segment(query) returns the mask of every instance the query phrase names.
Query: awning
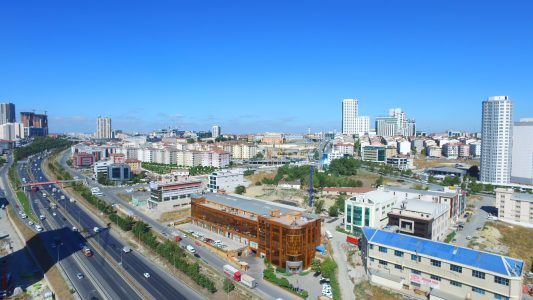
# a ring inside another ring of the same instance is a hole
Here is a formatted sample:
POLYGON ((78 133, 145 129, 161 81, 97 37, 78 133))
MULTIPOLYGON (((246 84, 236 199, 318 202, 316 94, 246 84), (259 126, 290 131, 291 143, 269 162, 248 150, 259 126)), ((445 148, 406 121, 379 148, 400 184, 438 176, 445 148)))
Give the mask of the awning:
POLYGON ((325 247, 321 245, 320 245, 316 247, 316 251, 318 251, 322 253, 323 255, 325 251, 325 247))

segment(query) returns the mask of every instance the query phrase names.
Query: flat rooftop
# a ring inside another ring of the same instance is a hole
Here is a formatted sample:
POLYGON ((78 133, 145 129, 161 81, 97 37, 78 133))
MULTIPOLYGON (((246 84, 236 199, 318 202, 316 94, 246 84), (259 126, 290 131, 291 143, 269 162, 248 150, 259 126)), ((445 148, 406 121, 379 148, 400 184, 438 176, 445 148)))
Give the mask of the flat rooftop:
POLYGON ((524 201, 533 202, 533 194, 521 193, 514 192, 511 198, 511 199, 515 200, 524 201))
POLYGON ((445 203, 436 203, 415 199, 407 199, 406 201, 402 201, 395 204, 393 208, 401 209, 402 208, 407 211, 417 212, 429 214, 433 217, 436 218, 440 216, 445 213, 449 209, 449 205, 445 203))
POLYGON ((520 277, 525 263, 521 260, 495 254, 452 245, 403 234, 384 231, 382 230, 365 227, 363 233, 369 243, 375 243, 393 248, 400 249, 415 253, 464 265, 474 268, 493 272, 505 276, 516 277, 520 277))
POLYGON ((423 195, 442 196, 450 197, 454 197, 457 193, 443 191, 429 190, 418 190, 414 189, 397 187, 389 186, 385 186, 384 189, 385 191, 396 192, 411 193, 423 195))
POLYGON ((209 193, 204 194, 196 194, 192 196, 195 198, 204 198, 212 202, 246 211, 257 215, 270 216, 270 210, 279 210, 281 214, 281 217, 277 217, 278 221, 285 223, 285 222, 289 223, 287 214, 294 212, 299 212, 304 219, 311 220, 318 219, 317 215, 306 213, 304 209, 297 207, 248 197, 243 196, 209 193))

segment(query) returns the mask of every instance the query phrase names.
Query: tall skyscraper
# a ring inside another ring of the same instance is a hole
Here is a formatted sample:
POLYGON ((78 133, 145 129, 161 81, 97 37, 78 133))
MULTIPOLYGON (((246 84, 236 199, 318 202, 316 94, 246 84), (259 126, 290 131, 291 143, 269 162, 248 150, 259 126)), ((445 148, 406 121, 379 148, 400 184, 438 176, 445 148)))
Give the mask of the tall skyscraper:
POLYGON ((389 116, 387 117, 376 117, 375 123, 376 131, 376 135, 379 136, 387 137, 394 136, 397 134, 398 130, 398 121, 396 117, 393 117, 389 116))
POLYGON ((15 109, 15 105, 12 103, 1 103, 0 106, 0 124, 13 123, 17 122, 16 121, 15 109))
POLYGON ((212 127, 211 134, 212 132, 212 137, 216 138, 220 137, 221 133, 221 127, 218 125, 213 125, 212 127))
POLYGON ((511 101, 508 96, 493 96, 482 102, 482 127, 481 133, 482 137, 481 146, 480 179, 483 182, 501 184, 508 184, 510 181, 511 172, 512 126, 513 106, 511 101))
POLYGON ((356 134, 356 119, 358 115, 358 99, 344 99, 342 103, 342 134, 356 134))
POLYGON ((24 137, 44 136, 48 136, 48 120, 46 114, 36 114, 32 112, 20 112, 20 121, 24 129, 24 137))
POLYGON ((99 139, 109 139, 113 138, 112 133, 112 129, 111 118, 107 117, 98 117, 97 119, 96 138, 99 139))
POLYGON ((358 116, 356 117, 355 134, 357 134, 360 136, 367 134, 370 130, 370 118, 367 116, 358 116))
POLYGON ((512 159, 511 178, 511 182, 522 184, 533 184, 533 118, 524 118, 514 124, 512 135, 512 159))

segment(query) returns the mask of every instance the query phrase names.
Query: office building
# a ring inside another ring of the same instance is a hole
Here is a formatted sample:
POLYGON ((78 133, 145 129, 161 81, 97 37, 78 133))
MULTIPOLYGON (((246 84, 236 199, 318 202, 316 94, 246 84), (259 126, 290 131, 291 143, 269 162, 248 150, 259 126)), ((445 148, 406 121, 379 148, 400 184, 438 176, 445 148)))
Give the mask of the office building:
POLYGON ((533 185, 533 119, 521 119, 520 122, 515 122, 513 129, 512 163, 511 174, 511 182, 515 183, 533 185))
POLYGON ((75 153, 72 157, 72 159, 74 166, 80 168, 87 167, 91 166, 94 162, 94 157, 92 154, 86 153, 75 153))
POLYGON ((98 117, 97 120, 96 133, 95 137, 98 139, 111 139, 113 138, 112 131, 112 123, 111 118, 107 117, 98 117))
POLYGON ((342 102, 342 134, 352 135, 357 133, 356 122, 358 114, 358 99, 344 99, 342 102))
POLYGON ((208 188, 210 192, 216 193, 220 191, 224 191, 228 193, 234 193, 236 187, 240 185, 245 185, 244 176, 242 171, 238 170, 228 170, 224 171, 217 171, 210 174, 208 178, 209 179, 208 188))
POLYGON ((18 139, 21 139, 25 137, 25 133, 23 125, 20 123, 5 123, 0 125, 0 139, 5 140, 14 141, 18 139))
POLYGON ((13 103, 1 103, 0 106, 0 125, 2 124, 11 123, 15 123, 16 121, 15 106, 13 103))
POLYGON ((387 137, 394 136, 397 134, 398 128, 398 122, 397 118, 388 116, 390 117, 376 117, 375 123, 376 133, 377 136, 387 137))
POLYGON ((370 118, 367 116, 357 116, 355 120, 355 134, 362 136, 369 133, 370 131, 370 118))
POLYGON ((211 133, 213 138, 217 138, 220 137, 221 133, 221 127, 218 125, 213 125, 212 128, 211 133))
POLYGON ((20 112, 20 123, 22 123, 24 128, 24 137, 47 136, 48 134, 48 120, 47 115, 43 114, 36 114, 32 112, 20 112))
POLYGON ((108 166, 107 178, 108 180, 117 181, 123 181, 131 179, 131 169, 129 165, 124 163, 114 163, 108 166))
POLYGON ((300 208, 252 198, 209 193, 197 197, 193 197, 191 211, 192 223, 246 246, 248 253, 265 258, 275 266, 290 272, 300 272, 310 267, 321 238, 321 220, 315 215, 309 214, 300 208))
POLYGON ((385 162, 386 160, 386 150, 384 146, 372 146, 368 145, 361 148, 361 154, 362 160, 366 161, 377 162, 385 162))
POLYGON ((350 198, 345 201, 345 218, 344 222, 345 230, 351 232, 357 228, 365 227, 382 228, 388 224, 388 213, 392 211, 392 206, 398 201, 398 197, 395 197, 381 188, 380 189, 360 194, 350 198))
POLYGON ((498 218, 508 221, 532 225, 533 223, 533 195, 524 193, 515 192, 511 189, 497 188, 495 191, 495 206, 498 210, 498 218))
POLYGON ((411 157, 407 156, 397 155, 398 156, 387 157, 386 160, 386 164, 397 169, 402 170, 407 170, 414 169, 413 160, 411 157))
POLYGON ((473 300, 506 299, 522 300, 522 275, 524 264, 522 260, 434 241, 422 238, 367 227, 363 229, 363 235, 360 242, 363 262, 366 272, 373 283, 398 291, 409 291, 436 300, 450 300, 469 299, 473 300))
POLYGON ((199 194, 202 190, 202 182, 197 180, 193 180, 191 181, 186 181, 166 183, 158 182, 150 182, 150 188, 151 196, 148 202, 149 208, 154 209, 156 208, 163 211, 179 208, 190 205, 192 194, 199 194))
POLYGON ((485 183, 504 184, 510 183, 511 169, 512 134, 513 105, 508 96, 493 96, 482 102, 482 133, 481 150, 480 173, 480 181, 485 183))
POLYGON ((388 225, 393 226, 397 226, 399 232, 432 240, 444 240, 451 224, 451 220, 449 217, 450 206, 445 203, 436 203, 415 199, 409 199, 398 202, 394 204, 392 210, 388 215, 388 225))

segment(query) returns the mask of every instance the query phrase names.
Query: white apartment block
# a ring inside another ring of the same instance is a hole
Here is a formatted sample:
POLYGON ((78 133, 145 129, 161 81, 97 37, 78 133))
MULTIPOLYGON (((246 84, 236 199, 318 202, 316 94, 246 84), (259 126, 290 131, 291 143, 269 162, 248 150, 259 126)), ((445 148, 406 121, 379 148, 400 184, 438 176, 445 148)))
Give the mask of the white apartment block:
POLYGON ((441 157, 442 151, 440 147, 436 146, 430 146, 426 147, 426 156, 431 157, 432 157, 436 158, 441 157))
POLYGON ((512 155, 511 182, 522 184, 533 184, 533 119, 521 119, 520 122, 515 122, 513 129, 513 142, 512 155))
POLYGON ((213 150, 215 151, 205 151, 201 152, 201 158, 202 156, 201 165, 204 166, 211 166, 217 168, 224 168, 228 166, 230 161, 230 154, 227 152, 222 151, 218 150, 213 150))
POLYGON ((356 121, 358 114, 358 99, 344 99, 342 102, 342 133, 349 135, 357 134, 356 121))
POLYGON ((216 138, 220 137, 221 133, 221 127, 218 125, 213 125, 212 127, 211 134, 212 132, 212 137, 215 138, 216 138))
POLYGON ((384 192, 382 188, 377 190, 360 194, 350 198, 345 203, 345 213, 344 217, 345 229, 350 232, 356 228, 368 227, 375 228, 383 228, 388 222, 388 213, 391 212, 393 205, 398 201, 398 197, 392 196, 390 192, 384 192))
POLYGON ((430 240, 398 233, 364 227, 362 238, 360 242, 363 261, 363 265, 372 282, 399 291, 405 291, 409 290, 418 294, 425 294, 430 300, 457 300, 461 299, 480 300, 508 299, 517 300, 522 299, 522 275, 524 264, 522 260, 430 240))
POLYGON ((354 144, 340 141, 335 141, 333 144, 332 148, 332 152, 344 155, 348 155, 353 156, 354 152, 354 144))
POLYGON ((495 206, 498 210, 498 218, 509 221, 533 225, 533 195, 522 193, 517 193, 510 189, 499 188, 495 190, 496 195, 495 206))
POLYGON ((482 103, 482 131, 480 173, 480 181, 485 183, 506 184, 510 183, 511 170, 512 129, 513 105, 508 96, 492 96, 482 103))
POLYGON ((464 144, 459 144, 458 149, 458 156, 462 158, 465 158, 470 157, 470 145, 464 144))
POLYGON ((177 154, 177 163, 175 163, 179 166, 189 167, 198 166, 202 164, 202 153, 198 151, 178 151, 177 154))
POLYGON ((355 134, 362 136, 369 133, 370 131, 370 118, 367 116, 357 116, 355 120, 355 134))
POLYGON ((25 133, 24 128, 22 123, 5 123, 0 125, 0 139, 14 141, 18 139, 21 139, 25 137, 25 133))
POLYGON ((239 170, 226 170, 222 171, 217 171, 210 174, 209 176, 208 191, 216 193, 223 190, 227 193, 234 193, 235 188, 240 185, 246 185, 244 179, 243 172, 239 170))
POLYGON ((479 142, 474 142, 469 144, 470 148, 470 155, 474 157, 480 157, 481 155, 481 143, 479 142))
POLYGON ((107 117, 98 117, 97 119, 96 138, 99 139, 110 139, 113 137, 112 134, 112 125, 111 118, 107 117))
POLYGON ((394 117, 376 117, 375 124, 376 130, 376 134, 377 136, 388 137, 397 135, 398 129, 398 119, 394 117))
POLYGON ((398 141, 396 146, 398 153, 398 154, 407 155, 411 153, 411 143, 408 141, 404 140, 402 141, 398 141))
POLYGON ((455 144, 449 143, 447 143, 442 146, 442 154, 449 159, 454 159, 458 158, 459 152, 459 145, 454 143, 455 144))
POLYGON ((256 145, 252 144, 233 144, 231 145, 226 145, 230 147, 229 148, 228 150, 225 146, 224 149, 226 151, 231 152, 232 158, 233 159, 248 160, 256 156, 258 152, 258 148, 256 145))

